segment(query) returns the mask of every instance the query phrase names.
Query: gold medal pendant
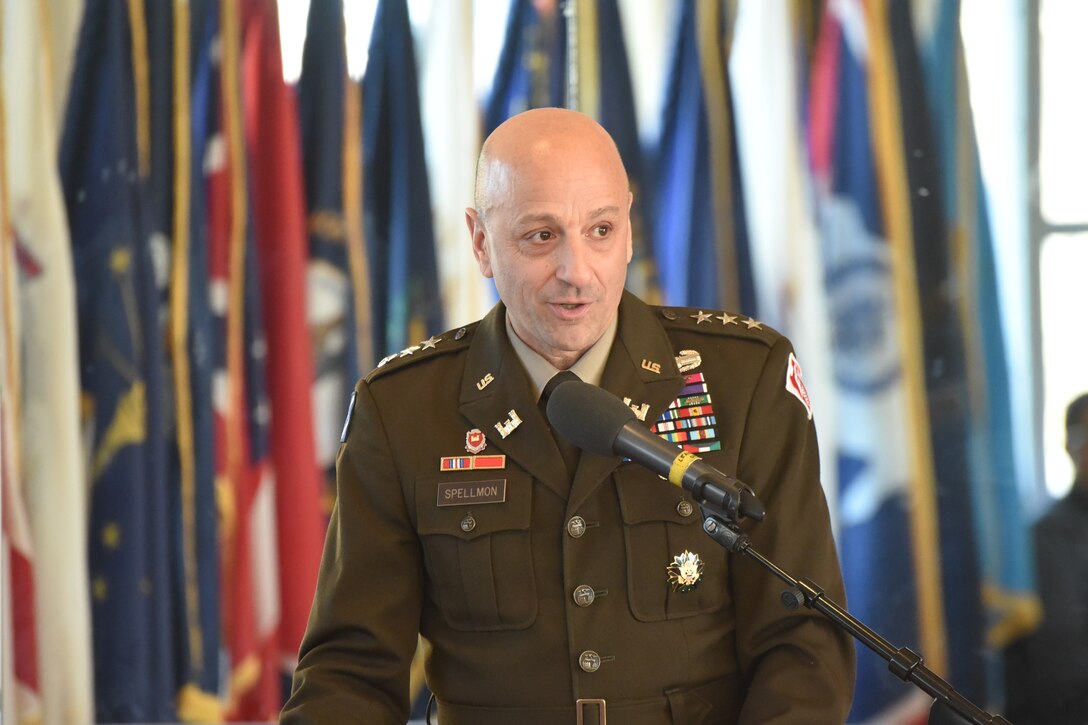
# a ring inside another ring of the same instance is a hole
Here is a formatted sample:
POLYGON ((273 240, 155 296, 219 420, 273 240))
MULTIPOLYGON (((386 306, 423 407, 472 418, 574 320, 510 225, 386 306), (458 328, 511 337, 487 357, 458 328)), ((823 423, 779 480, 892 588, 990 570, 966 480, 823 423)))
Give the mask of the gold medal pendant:
POLYGON ((677 555, 667 567, 668 579, 674 591, 683 593, 695 590, 699 585, 704 565, 698 554, 685 549, 681 554, 677 555))

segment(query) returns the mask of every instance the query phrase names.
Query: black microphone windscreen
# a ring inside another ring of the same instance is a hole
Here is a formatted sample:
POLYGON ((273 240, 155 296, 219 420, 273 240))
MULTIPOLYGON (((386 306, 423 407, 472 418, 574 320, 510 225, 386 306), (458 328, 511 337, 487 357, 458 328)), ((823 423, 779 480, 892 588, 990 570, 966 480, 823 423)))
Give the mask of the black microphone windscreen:
POLYGON ((588 383, 572 380, 558 385, 552 393, 547 405, 547 417, 555 430, 580 448, 601 455, 614 456, 613 444, 623 426, 635 417, 629 407, 609 392, 588 383))

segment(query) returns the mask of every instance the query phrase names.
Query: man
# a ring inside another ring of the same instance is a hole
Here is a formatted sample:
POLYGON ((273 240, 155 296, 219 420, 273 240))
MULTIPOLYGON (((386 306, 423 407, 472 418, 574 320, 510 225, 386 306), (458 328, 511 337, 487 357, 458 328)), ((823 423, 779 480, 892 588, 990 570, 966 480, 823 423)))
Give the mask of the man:
POLYGON ((781 584, 753 562, 731 556, 702 532, 700 510, 684 492, 631 462, 586 452, 567 458, 537 404, 551 375, 566 369, 620 397, 648 425, 752 486, 767 509, 766 520, 748 528, 754 547, 796 575, 810 577, 843 602, 843 588, 818 473, 818 457, 809 404, 788 341, 744 316, 676 308, 651 308, 622 290, 632 247, 628 180, 613 140, 592 118, 563 109, 538 109, 513 117, 487 138, 479 160, 474 208, 465 211, 474 253, 484 276, 494 278, 502 302, 478 323, 428 339, 386 359, 357 386, 338 463, 338 494, 307 634, 282 722, 404 723, 407 717, 409 667, 419 633, 429 644, 426 672, 441 725, 545 725, 606 722, 630 725, 721 723, 840 723, 852 700, 853 641, 811 610, 788 611, 780 602, 781 584))
POLYGON ((1069 405, 1066 412, 1066 449, 1074 465, 1074 483, 1069 493, 1049 509, 1033 528, 1037 587, 1043 610, 1043 618, 1039 628, 1012 645, 1006 655, 1007 711, 1010 720, 1020 725, 1081 725, 1088 720, 1088 394, 1082 394, 1069 405))

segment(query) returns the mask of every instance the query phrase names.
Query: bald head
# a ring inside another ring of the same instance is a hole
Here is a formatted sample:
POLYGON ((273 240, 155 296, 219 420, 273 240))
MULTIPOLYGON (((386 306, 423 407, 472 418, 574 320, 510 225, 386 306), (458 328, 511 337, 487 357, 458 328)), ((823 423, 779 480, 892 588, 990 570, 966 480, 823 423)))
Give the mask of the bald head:
POLYGON ((590 117, 569 110, 550 108, 529 111, 511 118, 496 129, 485 142, 477 168, 475 208, 466 209, 466 221, 472 241, 472 249, 482 275, 492 278, 506 310, 506 319, 515 335, 558 369, 567 369, 599 339, 616 319, 633 247, 630 214, 632 199, 627 176, 613 139, 590 117))
POLYGON ((601 125, 585 114, 561 108, 541 108, 527 111, 512 117, 497 127, 484 142, 477 162, 474 197, 474 207, 484 217, 518 179, 520 174, 533 174, 540 166, 571 162, 589 163, 604 171, 615 175, 617 181, 628 187, 627 175, 615 141, 601 125))

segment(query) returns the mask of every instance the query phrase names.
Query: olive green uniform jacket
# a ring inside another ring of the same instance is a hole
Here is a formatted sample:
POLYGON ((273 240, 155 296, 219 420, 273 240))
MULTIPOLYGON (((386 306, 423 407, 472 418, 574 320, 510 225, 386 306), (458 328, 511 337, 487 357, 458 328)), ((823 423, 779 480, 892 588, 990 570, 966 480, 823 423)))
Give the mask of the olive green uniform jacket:
MULTIPOLYGON (((578 699, 604 699, 612 725, 727 723, 842 723, 850 707, 854 678, 853 641, 811 609, 787 610, 779 600, 784 585, 749 558, 729 553, 702 532, 700 511, 685 492, 631 461, 582 452, 572 482, 506 332, 502 303, 478 323, 409 348, 359 381, 338 460, 338 490, 307 633, 282 723, 404 724, 409 714, 409 669, 420 633, 430 646, 425 676, 437 699, 440 725, 549 725, 575 722, 578 699), (502 469, 440 471, 442 457, 466 457, 466 434, 476 428, 487 437, 482 455, 505 455, 502 469), (695 552, 705 565, 697 589, 674 592, 665 569, 683 551, 695 552), (472 497, 481 491, 502 494, 500 503, 472 497), (498 427, 521 420, 503 439, 498 427)), ((658 419, 686 384, 675 359, 684 350, 688 367, 696 353, 713 410, 720 450, 702 454, 705 461, 751 485, 767 509, 765 521, 743 523, 754 548, 795 576, 810 578, 841 604, 846 600, 820 480, 816 435, 807 407, 786 389, 791 346, 784 337, 743 317, 678 308, 652 308, 625 292, 615 339, 600 385, 638 409, 647 404, 646 426, 658 419)), ((598 723, 598 706, 580 708, 585 723, 598 723)))

